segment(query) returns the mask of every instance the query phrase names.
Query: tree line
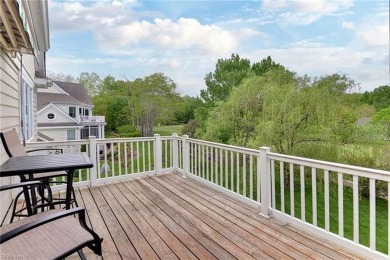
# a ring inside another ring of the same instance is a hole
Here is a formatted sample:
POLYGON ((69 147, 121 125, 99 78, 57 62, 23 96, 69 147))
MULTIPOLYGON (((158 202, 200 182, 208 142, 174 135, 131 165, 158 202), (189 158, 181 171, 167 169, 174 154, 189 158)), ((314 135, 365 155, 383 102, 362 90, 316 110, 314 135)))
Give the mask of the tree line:
MULTIPOLYGON (((94 113, 106 116, 107 130, 114 133, 126 126, 128 131, 137 133, 141 136, 151 136, 155 124, 185 124, 182 133, 196 138, 229 144, 255 148, 266 145, 272 147, 275 152, 336 161, 346 161, 334 148, 358 144, 380 144, 390 151, 390 147, 386 146, 390 138, 390 85, 380 86, 371 92, 359 93, 359 84, 346 75, 340 73, 318 77, 301 76, 268 57, 252 64, 249 60, 241 57, 237 54, 232 54, 229 58, 217 60, 214 71, 206 74, 204 78, 207 88, 201 91, 198 97, 180 96, 176 91, 176 83, 162 72, 133 80, 117 80, 112 75, 102 79, 95 73, 82 72, 76 79, 68 75, 49 73, 49 77, 55 80, 78 82, 85 86, 92 97, 94 105, 94 113)), ((358 160, 362 166, 372 167, 373 162, 364 162, 358 160)))

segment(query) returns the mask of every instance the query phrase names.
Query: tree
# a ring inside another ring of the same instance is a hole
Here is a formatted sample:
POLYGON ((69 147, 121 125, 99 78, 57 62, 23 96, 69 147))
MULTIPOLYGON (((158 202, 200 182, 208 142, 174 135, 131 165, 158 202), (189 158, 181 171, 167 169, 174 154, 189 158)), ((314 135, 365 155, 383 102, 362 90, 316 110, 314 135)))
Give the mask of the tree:
POLYGON ((390 105, 390 86, 388 85, 384 85, 375 89, 371 92, 365 92, 362 99, 367 103, 371 105, 375 105, 373 106, 378 110, 389 107, 390 105))
POLYGON ((196 97, 185 96, 180 98, 180 101, 178 105, 177 103, 178 108, 176 112, 175 113, 175 118, 176 122, 183 123, 187 123, 195 118, 194 113, 197 108, 202 105, 203 105, 203 102, 197 97, 196 97))
POLYGON ((69 75, 66 75, 62 73, 58 73, 51 71, 47 71, 47 77, 53 80, 53 81, 57 81, 64 82, 74 83, 76 82, 73 76, 69 75))
POLYGON ((94 96, 98 94, 101 90, 101 80, 99 75, 94 72, 91 73, 87 72, 82 72, 76 81, 84 86, 87 90, 89 95, 93 97, 94 96))
POLYGON ((156 73, 141 79, 137 79, 132 82, 128 82, 128 89, 131 93, 128 102, 130 114, 134 123, 139 129, 142 136, 152 136, 153 130, 153 126, 156 122, 163 123, 173 119, 175 111, 175 103, 178 102, 178 94, 175 93, 176 85, 170 78, 161 73, 156 73))
POLYGON ((390 106, 386 108, 384 108, 375 113, 372 119, 372 122, 378 125, 382 128, 384 135, 385 140, 388 141, 390 140, 390 106))
POLYGON ((277 63, 275 63, 269 55, 267 58, 265 58, 259 62, 253 64, 251 68, 251 70, 255 75, 260 76, 273 69, 283 68, 283 66, 277 63))
POLYGON ((115 78, 111 76, 106 76, 101 83, 102 90, 99 94, 92 97, 92 100, 94 104, 94 111, 96 114, 105 115, 105 119, 107 124, 105 129, 112 131, 116 131, 119 126, 131 123, 130 117, 128 111, 128 102, 129 94, 126 89, 127 83, 123 81, 115 81, 115 78))
POLYGON ((218 59, 215 70, 215 72, 206 74, 205 81, 207 88, 206 90, 202 90, 200 95, 203 100, 208 103, 212 103, 218 101, 224 101, 229 97, 230 93, 234 87, 237 87, 248 74, 251 68, 249 59, 240 58, 239 54, 232 54, 229 59, 218 59))
POLYGON ((262 76, 252 76, 243 81, 241 85, 233 90, 228 100, 220 104, 210 112, 203 137, 209 140, 224 142, 256 148, 263 145, 271 146, 278 152, 288 154, 294 154, 297 146, 305 143, 322 142, 346 142, 348 135, 352 133, 354 129, 355 120, 351 111, 344 106, 345 95, 340 94, 341 89, 346 90, 353 86, 353 82, 341 75, 319 78, 311 84, 302 84, 302 80, 293 73, 281 67, 270 70, 262 76), (343 127, 342 131, 336 131, 337 127, 343 127), (344 85, 346 82, 351 85, 344 85))

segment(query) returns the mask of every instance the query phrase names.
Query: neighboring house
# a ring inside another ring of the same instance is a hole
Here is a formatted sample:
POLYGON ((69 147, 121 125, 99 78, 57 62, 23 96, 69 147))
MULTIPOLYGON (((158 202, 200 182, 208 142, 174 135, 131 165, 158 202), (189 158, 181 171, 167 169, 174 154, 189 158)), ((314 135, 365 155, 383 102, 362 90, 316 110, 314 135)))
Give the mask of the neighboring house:
POLYGON ((39 89, 38 94, 38 140, 47 141, 53 140, 57 141, 70 140, 78 140, 87 138, 90 136, 95 136, 98 138, 104 138, 104 126, 106 125, 104 116, 93 116, 92 111, 93 105, 91 99, 83 85, 75 83, 53 81, 51 87, 39 89))
MULTIPOLYGON (((41 87, 46 87, 51 83, 46 77, 45 53, 49 48, 48 6, 46 0, 36 0, 32 1, 22 0, 0 0, 0 131, 6 131, 15 128, 19 134, 21 141, 36 141, 38 136, 37 127, 37 106, 36 99, 37 89, 41 87)), ((0 205, 7 205, 6 202, 11 200, 11 192, 2 192, 1 197, 0 205)), ((0 165, 8 158, 1 144, 0 147, 0 165)), ((0 178, 1 185, 9 184, 12 180, 9 178, 0 178)), ((2 217, 7 209, 6 207, 0 207, 0 217, 2 217)))

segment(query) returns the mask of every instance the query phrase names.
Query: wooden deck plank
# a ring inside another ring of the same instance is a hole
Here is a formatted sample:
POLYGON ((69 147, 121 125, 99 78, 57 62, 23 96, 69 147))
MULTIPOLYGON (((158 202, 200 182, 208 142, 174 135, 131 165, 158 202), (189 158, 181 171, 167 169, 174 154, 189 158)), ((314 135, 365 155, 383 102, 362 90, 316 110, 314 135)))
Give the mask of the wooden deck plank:
POLYGON ((120 253, 119 253, 111 236, 108 230, 96 204, 89 189, 85 188, 86 189, 81 189, 81 195, 83 199, 85 208, 89 215, 93 230, 101 237, 103 238, 102 247, 103 254, 103 258, 110 259, 121 259, 120 253))
POLYGON ((172 250, 168 247, 164 241, 159 235, 149 224, 142 216, 126 198, 130 194, 124 194, 119 190, 115 184, 113 185, 109 185, 110 190, 119 204, 121 205, 127 214, 128 217, 136 224, 138 228, 145 238, 149 243, 157 254, 161 259, 177 259, 177 257, 172 250))
POLYGON ((253 234, 260 237, 261 232, 266 235, 259 238, 261 238, 271 242, 273 246, 284 250, 290 254, 295 251, 298 251, 305 255, 291 255, 294 257, 308 257, 316 259, 330 259, 327 256, 293 239, 278 232, 266 225, 246 215, 230 206, 224 202, 218 201, 214 197, 202 192, 190 185, 188 181, 184 181, 179 177, 172 175, 161 176, 161 179, 174 186, 179 190, 215 211, 219 214, 227 217, 232 220, 232 216, 238 218, 237 223, 246 228, 246 223, 255 228, 253 234), (280 245, 281 242, 285 245, 280 245))
MULTIPOLYGON (((219 259, 230 259, 235 258, 218 244, 201 231, 180 215, 175 209, 170 207, 158 197, 151 196, 146 190, 145 196, 155 203, 162 211, 185 230, 205 248, 213 255, 219 259)), ((143 191, 144 191, 143 186, 137 186, 143 191)), ((208 256, 208 259, 212 259, 212 256, 208 256)), ((179 236, 181 235, 177 234, 179 236)))
POLYGON ((125 258, 131 258, 133 259, 140 258, 137 253, 133 245, 122 228, 119 222, 116 218, 113 212, 107 203, 99 188, 98 187, 90 190, 93 198, 106 225, 112 237, 116 247, 121 256, 125 258))
POLYGON ((262 228, 267 227, 273 232, 279 233, 287 239, 292 239, 316 251, 321 254, 334 259, 358 258, 363 259, 352 252, 346 252, 345 248, 341 248, 337 245, 329 241, 319 239, 314 236, 305 234, 304 232, 292 232, 285 225, 281 225, 273 221, 268 220, 259 215, 257 210, 245 205, 244 204, 233 199, 203 184, 192 179, 188 181, 184 180, 179 176, 175 174, 171 174, 168 176, 172 179, 176 179, 181 183, 185 183, 192 190, 205 195, 214 202, 217 202, 225 204, 249 218, 259 222, 262 224, 262 228))
POLYGON ((172 231, 180 232, 176 228, 171 230, 163 224, 167 222, 164 218, 163 214, 154 209, 153 204, 155 203, 142 200, 142 196, 139 196, 139 192, 132 187, 132 182, 124 182, 123 184, 121 183, 117 186, 124 194, 131 193, 126 197, 140 213, 149 223, 163 239, 167 244, 179 258, 184 259, 194 259, 196 258, 191 252, 184 244, 187 241, 181 241, 174 235, 172 231))
POLYGON ((178 225, 188 232, 188 234, 180 232, 181 233, 176 232, 176 235, 185 242, 188 248, 198 257, 202 259, 216 259, 214 258, 223 259, 234 259, 234 257, 226 251, 226 250, 210 239, 195 226, 187 222, 176 210, 165 203, 157 197, 150 196, 150 192, 141 185, 134 183, 134 184, 138 190, 144 193, 144 197, 155 203, 158 214, 158 208, 164 212, 167 217, 168 215, 167 221, 169 226, 174 226, 178 225), (172 220, 168 219, 171 218, 172 220))
MULTIPOLYGON (((123 245, 121 246, 125 247, 129 242, 129 240, 134 247, 138 254, 142 259, 159 259, 159 258, 137 227, 121 206, 107 187, 107 185, 103 185, 98 188, 104 198, 108 203, 111 210, 115 216, 117 220, 113 224, 121 227, 126 234, 127 239, 121 240, 120 241, 123 245)), ((117 240, 114 242, 118 243, 119 241, 117 240)))
POLYGON ((237 245, 256 258, 273 258, 282 259, 280 258, 289 259, 293 258, 273 247, 269 244, 253 235, 237 225, 234 220, 230 221, 191 198, 187 196, 165 182, 159 179, 159 177, 153 177, 143 180, 141 180, 151 184, 155 187, 161 184, 161 191, 167 196, 173 199, 177 203, 182 206, 187 205, 186 209, 199 218, 208 221, 213 226, 222 231, 224 235, 234 241, 237 245), (176 194, 178 196, 172 196, 172 194, 176 194))
MULTIPOLYGON (((161 198, 161 200, 180 213, 180 214, 203 232, 213 239, 214 241, 218 243, 233 255, 239 259, 251 259, 256 258, 250 254, 253 248, 250 244, 243 240, 243 239, 232 232, 224 228, 220 229, 218 223, 206 223, 204 218, 201 218, 193 214, 186 209, 192 205, 185 205, 184 207, 175 202, 174 200, 156 188, 151 185, 143 179, 136 180, 146 187, 150 192, 150 196, 154 192, 153 199, 161 198), (243 242, 245 249, 243 249, 236 244, 241 244, 238 242, 243 242)), ((270 258, 270 257, 264 254, 263 257, 270 258)))
POLYGON ((253 220, 238 212, 233 211, 231 208, 217 201, 213 201, 213 198, 189 189, 185 181, 179 181, 176 179, 165 176, 160 179, 172 187, 176 187, 178 191, 192 198, 206 207, 229 220, 258 238, 268 243, 269 247, 273 247, 283 252, 294 258, 303 258, 330 259, 323 255, 315 255, 316 252, 293 240, 284 239, 284 236, 276 234, 270 230, 267 230, 267 226, 263 226, 257 221, 253 220), (298 248, 302 250, 303 252, 299 251, 298 248))

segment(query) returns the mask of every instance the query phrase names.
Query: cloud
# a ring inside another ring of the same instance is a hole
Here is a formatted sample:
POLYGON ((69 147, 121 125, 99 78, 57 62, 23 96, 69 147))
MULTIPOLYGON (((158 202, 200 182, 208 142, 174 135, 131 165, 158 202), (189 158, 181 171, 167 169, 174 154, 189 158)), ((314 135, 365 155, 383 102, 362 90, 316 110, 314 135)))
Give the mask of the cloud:
MULTIPOLYGON (((238 38, 234 32, 226 30, 216 25, 210 24, 201 24, 198 20, 190 18, 181 18, 174 20, 164 18, 144 19, 140 19, 132 10, 128 8, 127 2, 121 2, 116 0, 112 2, 100 2, 94 3, 88 6, 77 2, 53 2, 50 4, 51 12, 60 15, 51 17, 51 22, 55 31, 90 31, 97 44, 105 51, 110 49, 136 47, 151 46, 159 51, 171 49, 190 49, 194 52, 199 52, 216 56, 226 55, 234 51, 238 44, 238 38)), ((250 37, 256 35, 256 30, 246 29, 241 32, 240 36, 246 36, 250 37)))
POLYGON ((324 16, 334 16, 341 15, 353 6, 352 0, 337 1, 315 0, 290 0, 292 1, 278 0, 275 1, 271 0, 263 0, 262 10, 275 13, 275 19, 280 23, 287 25, 308 25, 318 20, 324 16))
POLYGON ((351 22, 343 21, 342 24, 342 28, 350 30, 355 29, 355 26, 353 22, 351 22))

